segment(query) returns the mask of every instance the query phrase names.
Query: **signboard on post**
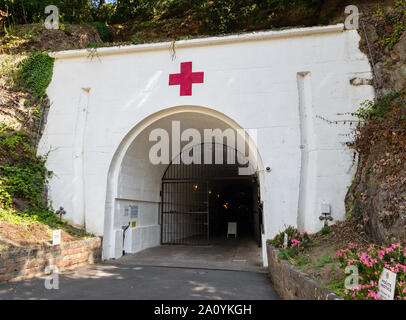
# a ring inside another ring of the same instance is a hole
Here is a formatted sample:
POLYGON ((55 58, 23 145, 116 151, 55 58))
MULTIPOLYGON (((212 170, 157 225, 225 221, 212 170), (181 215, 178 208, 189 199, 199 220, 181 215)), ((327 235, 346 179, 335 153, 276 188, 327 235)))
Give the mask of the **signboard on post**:
POLYGON ((58 230, 53 230, 52 237, 52 242, 54 246, 56 245, 60 245, 61 243, 61 231, 60 229, 58 230))
POLYGON ((396 273, 393 272, 385 268, 384 268, 379 281, 378 286, 378 296, 383 300, 393 300, 394 298, 396 283, 396 273))

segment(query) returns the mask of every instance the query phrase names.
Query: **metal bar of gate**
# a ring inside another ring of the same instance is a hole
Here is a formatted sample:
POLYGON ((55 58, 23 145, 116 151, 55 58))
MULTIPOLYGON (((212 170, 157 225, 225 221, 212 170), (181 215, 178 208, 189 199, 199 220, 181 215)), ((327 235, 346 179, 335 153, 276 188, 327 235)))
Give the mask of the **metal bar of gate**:
POLYGON ((209 218, 208 195, 208 181, 190 181, 186 182, 162 182, 161 213, 161 244, 205 244, 209 239, 209 218))

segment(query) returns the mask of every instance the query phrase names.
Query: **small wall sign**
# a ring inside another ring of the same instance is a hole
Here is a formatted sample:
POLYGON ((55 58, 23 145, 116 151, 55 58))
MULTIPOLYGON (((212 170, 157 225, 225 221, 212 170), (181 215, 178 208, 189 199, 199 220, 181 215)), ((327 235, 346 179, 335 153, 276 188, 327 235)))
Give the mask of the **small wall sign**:
POLYGON ((52 242, 54 246, 56 245, 60 245, 61 243, 61 231, 60 229, 58 230, 53 230, 52 235, 52 242))
POLYGON ((132 220, 135 219, 139 218, 138 217, 138 205, 131 205, 130 208, 130 216, 132 220))
POLYGON ((136 228, 136 221, 132 221, 132 228, 136 228))
POLYGON ((396 282, 396 273, 393 272, 385 268, 384 268, 379 281, 378 286, 378 295, 381 299, 386 300, 393 300, 394 298, 396 282))

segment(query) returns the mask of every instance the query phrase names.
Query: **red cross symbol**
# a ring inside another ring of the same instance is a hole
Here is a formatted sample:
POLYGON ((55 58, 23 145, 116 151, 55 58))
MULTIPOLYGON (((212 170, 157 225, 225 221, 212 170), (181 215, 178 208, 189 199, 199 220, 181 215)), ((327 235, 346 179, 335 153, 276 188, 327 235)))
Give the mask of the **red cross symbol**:
POLYGON ((204 72, 192 72, 192 62, 185 62, 181 64, 181 73, 177 74, 169 74, 169 85, 171 86, 176 85, 180 85, 180 96, 192 96, 192 84, 197 83, 204 83, 204 72))

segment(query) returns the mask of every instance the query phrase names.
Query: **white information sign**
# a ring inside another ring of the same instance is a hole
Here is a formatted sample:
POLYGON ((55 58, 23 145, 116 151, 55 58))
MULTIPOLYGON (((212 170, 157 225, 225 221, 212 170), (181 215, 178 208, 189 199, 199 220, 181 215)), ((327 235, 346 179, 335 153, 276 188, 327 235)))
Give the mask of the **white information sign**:
POLYGON ((61 243, 61 230, 53 230, 52 237, 54 247, 56 245, 60 245, 61 243))
POLYGON ((378 286, 378 295, 381 299, 386 300, 393 300, 394 298, 396 282, 396 273, 393 272, 385 268, 384 268, 379 281, 378 286))
POLYGON ((235 222, 228 222, 228 227, 227 238, 231 235, 233 235, 236 239, 237 235, 237 223, 235 222))
POLYGON ((130 206, 131 221, 132 220, 137 219, 138 217, 138 207, 137 205, 134 205, 130 206))

